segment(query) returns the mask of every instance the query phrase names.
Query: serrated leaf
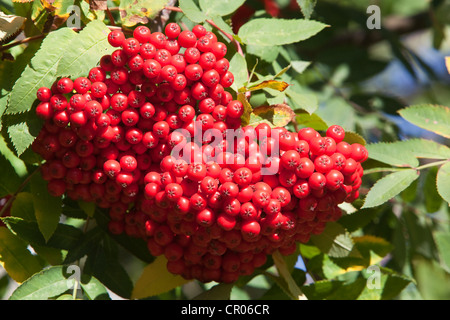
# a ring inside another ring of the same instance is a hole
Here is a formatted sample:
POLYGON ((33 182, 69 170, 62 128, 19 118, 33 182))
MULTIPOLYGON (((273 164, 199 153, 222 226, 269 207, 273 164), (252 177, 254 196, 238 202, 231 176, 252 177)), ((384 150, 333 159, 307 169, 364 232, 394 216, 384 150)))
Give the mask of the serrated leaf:
POLYGON ((275 127, 283 127, 295 119, 295 114, 293 110, 289 106, 285 104, 280 104, 276 105, 256 107, 253 111, 250 116, 250 125, 254 125, 263 121, 267 121, 275 127))
POLYGON ((208 16, 215 16, 213 15, 225 16, 232 13, 238 9, 246 0, 223 0, 219 1, 213 0, 200 0, 199 3, 200 7, 204 13, 208 16))
POLYGON ((412 106, 399 110, 399 114, 406 120, 411 123, 419 127, 450 139, 450 108, 445 106, 425 104, 422 105, 418 105, 412 106))
POLYGON ((135 285, 131 298, 134 299, 141 299, 155 296, 166 292, 189 282, 189 281, 177 275, 175 275, 169 272, 166 267, 167 261, 164 256, 160 256, 155 259, 155 261, 145 267, 141 275, 135 285))
POLYGON ((384 203, 388 201, 397 195, 402 191, 406 189, 411 183, 419 177, 419 173, 413 169, 407 169, 392 173, 391 173, 377 181, 369 191, 364 201, 362 208, 366 208, 375 207, 384 203))
POLYGON ((50 298, 56 297, 62 294, 68 290, 74 287, 76 278, 67 277, 64 271, 65 267, 61 266, 54 266, 35 274, 30 278, 21 284, 12 294, 9 299, 12 300, 46 300, 50 298))
POLYGON ((238 31, 238 35, 245 44, 264 46, 273 46, 294 43, 307 39, 315 35, 326 27, 326 25, 317 21, 298 19, 294 19, 290 20, 286 19, 266 18, 260 18, 251 20, 243 25, 238 31))
POLYGON ((24 26, 26 19, 27 18, 19 16, 13 15, 7 15, 0 11, 0 44, 6 43, 16 37, 22 30, 24 26))
POLYGON ((346 130, 345 134, 344 141, 350 144, 358 143, 359 144, 366 146, 366 142, 364 138, 362 136, 355 132, 348 130, 346 130))
POLYGON ((190 20, 196 23, 200 23, 204 21, 208 18, 204 13, 204 12, 199 9, 196 4, 193 0, 179 0, 179 6, 180 8, 187 17, 190 20))
POLYGON ((28 244, 16 236, 8 229, 4 227, 0 227, 0 263, 12 279, 19 283, 23 282, 35 273, 39 271, 42 267, 37 257, 33 255, 27 248, 28 244))
MULTIPOLYGON (((56 78, 56 72, 58 64, 62 57, 71 52, 71 50, 67 50, 67 44, 75 37, 76 33, 72 30, 68 28, 62 28, 48 34, 43 41, 40 48, 25 69, 14 85, 11 92, 6 114, 13 114, 25 112, 30 110, 36 98, 36 92, 41 86, 50 87, 56 78)), ((25 130, 23 125, 16 130, 25 130)))
POLYGON ((354 244, 352 239, 350 235, 343 226, 335 222, 327 223, 325 230, 319 235, 315 235, 311 236, 311 240, 313 244, 317 246, 321 251, 331 257, 340 258, 347 257, 353 249, 354 244))
POLYGON ((47 187, 47 182, 43 180, 41 174, 34 174, 30 181, 31 193, 32 193, 36 219, 40 230, 45 240, 47 241, 51 238, 57 227, 60 219, 62 208, 62 199, 59 197, 55 197, 49 194, 47 187))
POLYGON ((132 27, 139 23, 145 24, 149 23, 151 19, 155 17, 167 4, 169 0, 122 0, 119 5, 120 17, 122 21, 123 26, 132 27))
POLYGON ((306 19, 310 19, 311 16, 314 10, 317 0, 296 0, 305 18, 306 19))
POLYGON ((447 162, 439 168, 437 175, 437 180, 436 182, 437 190, 443 199, 450 205, 450 162, 447 162))
POLYGON ((231 84, 231 88, 237 92, 238 92, 241 87, 244 87, 248 80, 248 76, 247 63, 244 56, 243 56, 239 53, 235 53, 233 57, 230 60, 230 64, 229 71, 233 73, 234 77, 234 81, 232 85, 231 84))
POLYGON ((70 50, 66 50, 64 55, 60 61, 57 70, 57 76, 70 76, 74 78, 87 75, 90 69, 98 64, 100 58, 104 55, 110 54, 114 48, 108 42, 107 37, 109 33, 109 30, 103 22, 99 20, 95 20, 87 24, 71 42, 67 43, 67 47, 70 47, 70 50))
POLYGON ((30 133, 29 125, 25 122, 21 122, 13 125, 9 125, 7 131, 16 151, 17 155, 19 156, 34 142, 35 136, 30 133))

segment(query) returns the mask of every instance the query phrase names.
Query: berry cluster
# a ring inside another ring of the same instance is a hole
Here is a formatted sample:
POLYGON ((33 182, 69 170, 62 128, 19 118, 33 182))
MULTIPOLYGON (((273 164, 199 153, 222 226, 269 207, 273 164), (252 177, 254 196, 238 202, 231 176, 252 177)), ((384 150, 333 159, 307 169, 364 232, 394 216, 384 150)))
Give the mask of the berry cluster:
POLYGON ((109 43, 117 49, 111 54, 102 57, 98 66, 91 69, 87 77, 58 79, 51 88, 41 87, 37 92, 37 115, 44 120, 44 126, 31 147, 43 157, 42 174, 52 195, 93 202, 110 213, 109 232, 145 239, 152 256, 166 256, 168 270, 189 279, 204 281, 232 282, 242 275, 248 275, 266 262, 267 256, 277 250, 286 255, 294 252, 297 242, 308 243, 310 235, 322 233, 327 222, 338 220, 342 213, 337 204, 357 199, 363 171, 361 163, 367 159, 367 151, 362 145, 343 142, 345 132, 340 126, 331 126, 323 136, 314 129, 304 128, 297 132, 291 132, 284 128, 273 128, 266 124, 241 127, 243 105, 226 90, 234 81, 226 55, 227 47, 201 25, 183 31, 176 23, 168 23, 164 33, 151 31, 145 26, 138 26, 128 38, 121 31, 115 30, 108 35, 109 43))
MULTIPOLYGON (((337 221, 342 214, 339 204, 353 201, 358 198, 363 170, 361 165, 368 157, 367 149, 358 143, 350 144, 344 141, 345 132, 339 125, 330 126, 323 137, 313 128, 304 128, 295 133, 283 128, 273 128, 263 123, 255 127, 247 126, 242 128, 243 135, 233 140, 227 139, 210 153, 205 151, 212 145, 206 142, 200 152, 202 157, 193 162, 171 154, 163 158, 159 171, 151 171, 144 177, 145 187, 145 200, 137 208, 151 218, 145 221, 145 231, 150 252, 154 255, 165 255, 168 260, 168 268, 172 272, 186 277, 209 281, 233 282, 241 275, 248 275, 265 262, 267 255, 278 249, 282 255, 289 255, 295 251, 297 242, 307 243, 311 235, 322 233, 328 221, 337 221)), ((193 146, 185 140, 183 150, 192 150, 193 146)))

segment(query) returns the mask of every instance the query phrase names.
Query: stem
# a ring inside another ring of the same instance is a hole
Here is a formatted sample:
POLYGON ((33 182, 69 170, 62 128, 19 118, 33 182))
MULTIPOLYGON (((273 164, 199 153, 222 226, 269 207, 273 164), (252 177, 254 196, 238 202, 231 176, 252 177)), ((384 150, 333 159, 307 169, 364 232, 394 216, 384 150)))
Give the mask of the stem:
POLYGON ((116 26, 116 24, 113 16, 109 8, 106 8, 106 12, 110 21, 110 22, 112 26, 116 26))
POLYGON ((442 165, 450 161, 450 159, 448 159, 446 160, 438 161, 430 163, 417 167, 416 170, 420 170, 431 167, 438 166, 442 165))
POLYGON ((450 161, 450 159, 446 159, 448 160, 435 161, 435 162, 428 163, 418 167, 414 168, 410 167, 406 168, 375 168, 364 170, 364 174, 369 174, 381 172, 393 172, 410 169, 414 169, 418 171, 431 167, 438 166, 442 165, 450 161))
POLYGON ((25 38, 0 47, 0 52, 7 50, 15 46, 20 45, 26 43, 44 38, 47 34, 39 34, 41 35, 37 35, 25 38))

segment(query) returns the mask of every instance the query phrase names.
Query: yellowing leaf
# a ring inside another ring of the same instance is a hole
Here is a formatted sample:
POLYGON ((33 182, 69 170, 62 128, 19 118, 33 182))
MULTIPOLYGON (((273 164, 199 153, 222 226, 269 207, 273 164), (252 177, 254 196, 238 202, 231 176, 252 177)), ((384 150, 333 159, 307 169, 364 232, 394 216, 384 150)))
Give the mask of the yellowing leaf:
POLYGON ((244 93, 238 93, 237 96, 237 100, 241 102, 243 104, 244 108, 244 112, 242 116, 241 115, 242 126, 245 126, 249 124, 250 120, 250 116, 253 110, 252 106, 251 106, 246 97, 244 93))
POLYGON ((265 81, 264 81, 259 84, 253 86, 247 89, 249 91, 254 91, 262 89, 268 88, 280 91, 281 92, 287 89, 288 86, 289 88, 289 84, 283 81, 271 80, 267 80, 265 81))
POLYGON ((168 291, 189 282, 189 281, 177 275, 175 275, 169 272, 166 267, 167 261, 164 256, 158 256, 152 263, 145 267, 140 277, 136 283, 132 293, 132 299, 141 299, 158 295, 168 291))
POLYGON ((278 105, 266 106, 262 106, 254 109, 251 115, 251 123, 260 122, 264 120, 268 121, 276 127, 284 127, 293 120, 296 116, 295 112, 289 106, 285 104, 276 104, 278 105))

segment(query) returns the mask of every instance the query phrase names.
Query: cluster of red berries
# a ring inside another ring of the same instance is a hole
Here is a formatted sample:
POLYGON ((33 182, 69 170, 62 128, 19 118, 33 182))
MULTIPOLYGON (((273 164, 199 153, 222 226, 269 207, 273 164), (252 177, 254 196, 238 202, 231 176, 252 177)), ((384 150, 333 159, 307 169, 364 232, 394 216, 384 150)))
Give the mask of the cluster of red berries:
POLYGON ((357 199, 363 173, 361 163, 367 159, 367 151, 362 145, 343 142, 345 131, 340 126, 331 126, 323 137, 315 129, 305 128, 295 133, 283 128, 272 128, 266 123, 240 128, 243 105, 226 90, 234 81, 226 55, 227 47, 201 25, 183 31, 176 23, 168 23, 164 33, 152 32, 145 26, 138 26, 128 38, 118 29, 108 35, 109 44, 117 48, 112 54, 103 56, 98 66, 91 69, 87 77, 58 79, 51 88, 41 87, 37 92, 37 115, 44 120, 44 126, 31 147, 43 157, 42 174, 52 195, 93 202, 110 213, 110 232, 145 239, 151 254, 155 256, 163 255, 168 259, 167 267, 170 272, 201 281, 233 282, 241 275, 248 275, 266 262, 267 256, 277 250, 286 255, 294 252, 297 242, 308 243, 310 235, 322 233, 327 222, 338 220, 342 213, 337 204, 357 199), (230 132, 242 134, 229 136, 230 132))
MULTIPOLYGON (((263 122, 255 127, 247 126, 242 128, 243 135, 231 143, 229 138, 212 152, 205 152, 212 145, 206 142, 199 150, 200 157, 194 162, 188 157, 169 155, 162 160, 159 171, 150 171, 145 177, 144 201, 136 208, 150 217, 145 223, 145 232, 150 252, 154 255, 165 255, 168 260, 168 269, 187 278, 194 278, 206 281, 232 282, 242 275, 248 275, 265 262, 267 256, 277 250, 285 256, 294 253, 298 242, 307 243, 311 235, 322 233, 327 222, 338 220, 342 214, 339 204, 353 201, 358 198, 363 170, 361 164, 369 157, 366 148, 358 143, 350 144, 344 141, 345 132, 339 125, 330 126, 323 137, 313 128, 304 128, 295 133, 283 128, 272 128, 263 122)), ((183 141, 184 150, 195 148, 189 142, 183 141)))

